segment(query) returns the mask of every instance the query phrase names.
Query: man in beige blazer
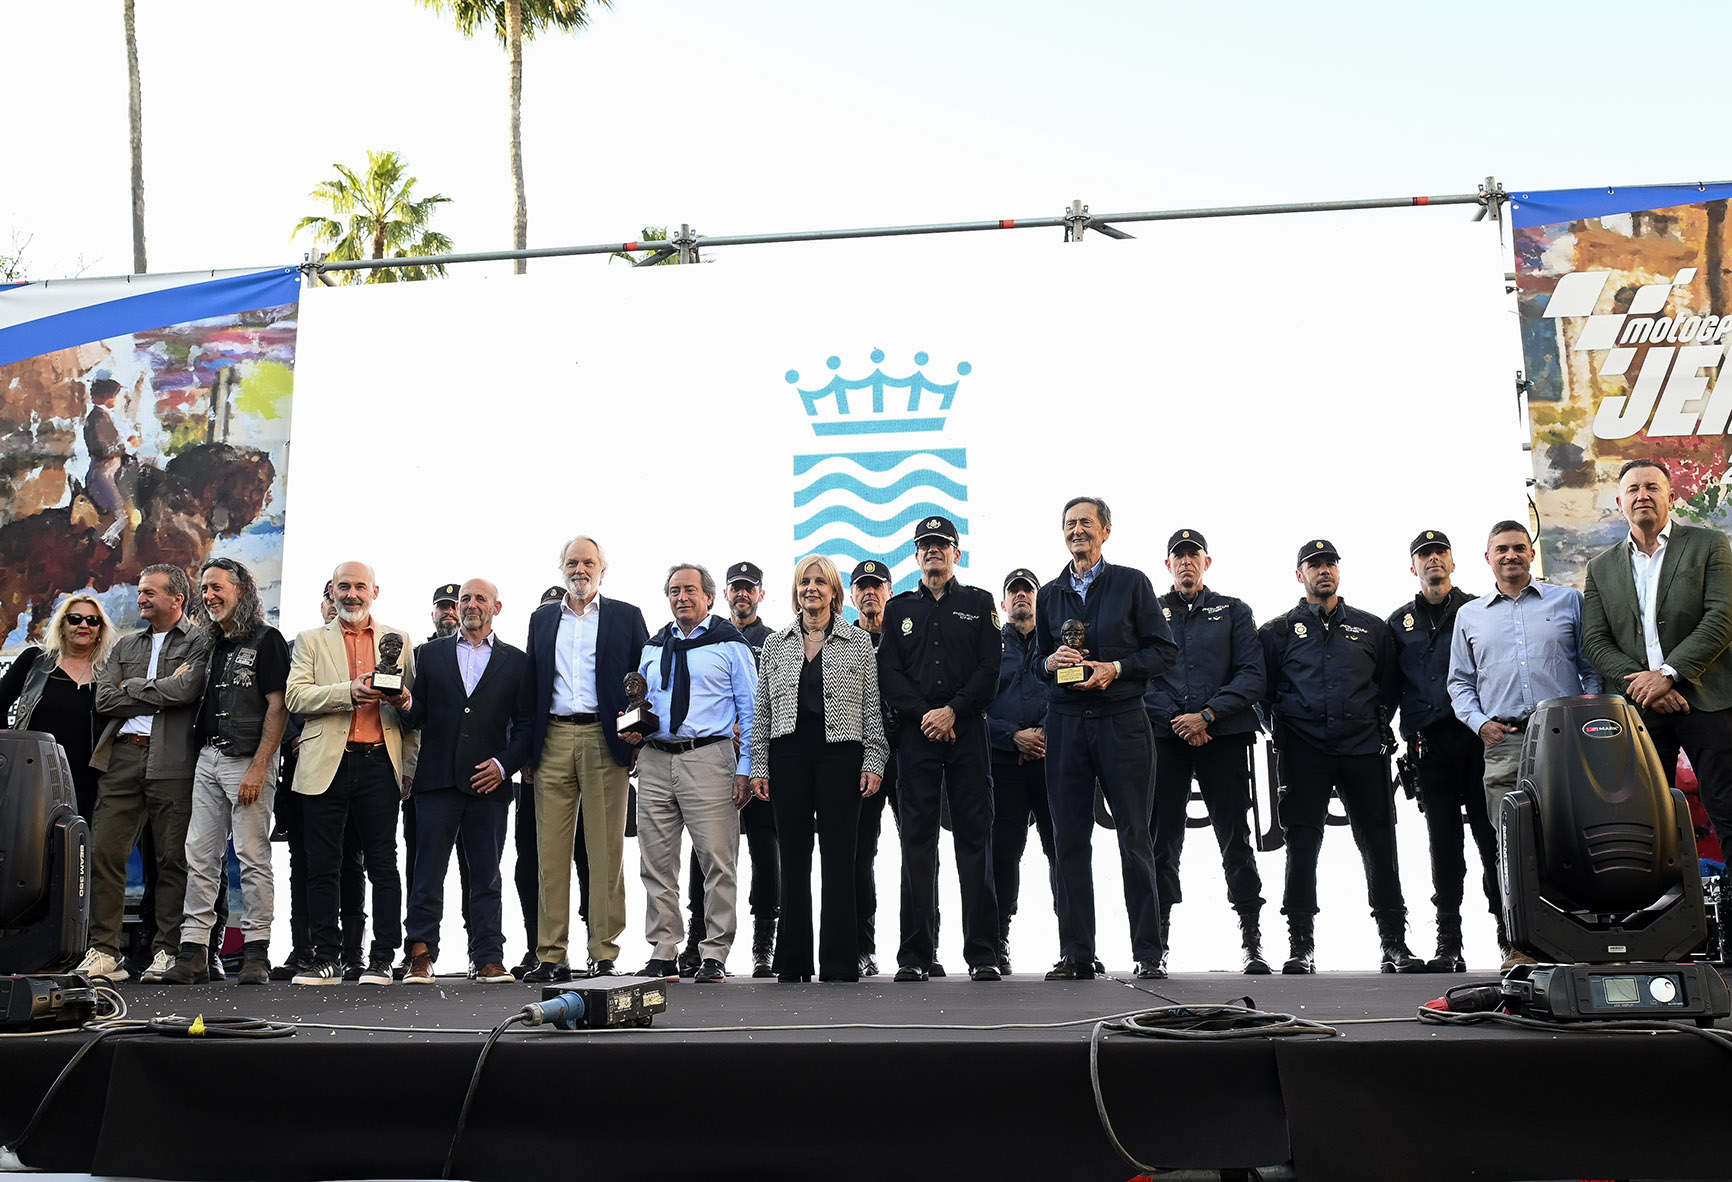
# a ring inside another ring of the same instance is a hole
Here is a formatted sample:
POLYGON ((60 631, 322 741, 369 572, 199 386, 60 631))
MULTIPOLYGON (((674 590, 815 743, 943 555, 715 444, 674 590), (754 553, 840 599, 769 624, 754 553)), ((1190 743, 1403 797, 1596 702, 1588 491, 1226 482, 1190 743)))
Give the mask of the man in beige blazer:
POLYGON ((352 816, 362 844, 367 874, 373 890, 374 930, 362 983, 388 985, 393 981, 391 964, 402 937, 402 887, 397 864, 397 830, 400 801, 407 794, 413 775, 417 742, 414 732, 404 733, 401 720, 410 710, 413 679, 413 643, 405 631, 375 621, 370 610, 378 592, 374 571, 362 562, 345 562, 335 569, 331 585, 337 618, 296 638, 286 694, 289 712, 304 716, 292 791, 303 796, 304 838, 309 866, 307 897, 315 962, 292 979, 297 985, 337 984, 341 979, 338 886, 345 826, 352 816), (394 693, 373 687, 375 672, 388 663, 381 654, 395 636, 403 687, 394 693))
POLYGON ((1674 782, 1679 748, 1688 754, 1699 783, 1700 799, 1723 844, 1732 841, 1732 595, 1732 544, 1721 530, 1681 525, 1670 521, 1672 490, 1668 470, 1657 460, 1632 460, 1620 471, 1617 504, 1631 527, 1628 535, 1588 563, 1584 596, 1584 639, 1587 656, 1604 674, 1607 692, 1621 692, 1640 707, 1670 783, 1674 782))

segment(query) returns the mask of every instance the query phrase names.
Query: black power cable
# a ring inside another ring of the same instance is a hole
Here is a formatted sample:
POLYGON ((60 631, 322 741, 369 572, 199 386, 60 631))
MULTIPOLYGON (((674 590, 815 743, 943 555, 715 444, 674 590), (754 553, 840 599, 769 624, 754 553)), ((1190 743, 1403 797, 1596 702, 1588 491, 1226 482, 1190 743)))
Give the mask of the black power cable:
POLYGON ((442 1179, 451 1179, 457 1152, 464 1133, 468 1116, 477 1092, 485 1064, 495 1043, 513 1025, 527 1021, 530 1016, 527 1009, 516 1013, 495 1026, 488 1036, 479 1055, 461 1106, 452 1139, 441 1175, 442 1179))

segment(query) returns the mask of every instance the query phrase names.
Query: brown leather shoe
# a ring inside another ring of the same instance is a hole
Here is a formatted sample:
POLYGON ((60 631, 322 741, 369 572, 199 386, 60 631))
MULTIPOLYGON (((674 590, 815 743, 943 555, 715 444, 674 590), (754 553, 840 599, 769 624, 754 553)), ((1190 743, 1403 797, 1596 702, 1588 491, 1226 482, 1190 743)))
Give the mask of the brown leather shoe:
POLYGON ((436 982, 436 975, 432 958, 426 950, 425 945, 418 945, 422 950, 412 954, 408 971, 404 978, 404 984, 432 984, 436 982))
POLYGON ((488 962, 476 971, 475 980, 486 983, 515 983, 516 979, 513 973, 499 962, 488 962))

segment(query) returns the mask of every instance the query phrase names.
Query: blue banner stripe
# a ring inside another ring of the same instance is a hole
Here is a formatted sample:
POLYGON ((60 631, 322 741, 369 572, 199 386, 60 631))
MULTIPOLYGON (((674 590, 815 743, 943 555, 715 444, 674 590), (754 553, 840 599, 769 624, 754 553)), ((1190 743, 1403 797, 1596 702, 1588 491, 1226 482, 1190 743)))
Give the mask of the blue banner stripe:
POLYGON ((801 475, 827 459, 841 459, 868 471, 881 472, 890 470, 907 459, 928 456, 957 468, 966 468, 966 448, 911 451, 885 451, 845 454, 830 453, 807 455, 795 455, 794 460, 794 475, 801 475))
POLYGON ((1639 211, 1654 210, 1732 198, 1732 183, 1592 188, 1510 193, 1511 223, 1518 228, 1553 224, 1639 211))
MULTIPOLYGON (((802 553, 819 553, 835 559, 846 558, 849 569, 856 563, 868 560, 881 561, 888 567, 895 566, 881 554, 863 549, 854 541, 839 537, 827 537, 816 542, 798 547, 802 553)), ((968 561, 969 551, 963 550, 959 562, 965 565, 968 561)), ((911 551, 911 541, 909 547, 897 552, 903 554, 911 551)))
POLYGON ((869 485, 846 473, 832 473, 814 480, 810 485, 796 490, 794 500, 795 508, 805 506, 825 492, 839 490, 849 493, 868 503, 881 505, 891 503, 911 489, 929 489, 959 502, 967 500, 967 487, 936 471, 920 470, 910 472, 891 484, 880 488, 869 485))
POLYGON ((862 421, 818 422, 812 424, 814 434, 821 436, 918 433, 942 431, 946 421, 943 417, 881 421, 862 421))
POLYGON ((0 366, 54 351, 126 334, 298 302, 300 290, 299 269, 287 267, 191 284, 99 303, 0 330, 0 366))
POLYGON ((844 524, 856 528, 867 537, 890 537, 902 532, 919 519, 934 516, 948 516, 961 532, 967 532, 969 527, 966 519, 957 515, 955 509, 929 502, 908 505, 888 518, 870 518, 849 506, 831 506, 818 512, 795 526, 795 539, 801 539, 833 524, 844 524))

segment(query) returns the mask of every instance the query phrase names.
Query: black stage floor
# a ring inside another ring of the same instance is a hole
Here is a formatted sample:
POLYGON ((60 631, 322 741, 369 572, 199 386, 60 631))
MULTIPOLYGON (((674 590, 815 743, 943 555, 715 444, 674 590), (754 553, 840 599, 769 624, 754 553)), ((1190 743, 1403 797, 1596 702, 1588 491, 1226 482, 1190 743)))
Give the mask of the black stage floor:
MULTIPOLYGON (((1732 1082, 1732 1053, 1700 1037, 1443 1028, 1413 1021, 1414 1008, 1449 985, 1482 978, 1323 973, 1313 979, 1188 973, 1165 982, 1009 980, 787 985, 736 978, 720 986, 670 985, 670 1010, 649 1030, 573 1033, 515 1028, 496 1043, 480 1083, 454 1172, 466 1178, 934 1178, 1125 1180, 1136 1172, 1115 1154, 1097 1116, 1088 1066, 1091 1020, 1165 1005, 1239 1002, 1334 1025, 1341 1035, 1182 1043, 1111 1033, 1100 1046, 1100 1080, 1108 1114, 1131 1155, 1162 1167, 1251 1167, 1290 1163, 1299 1179, 1729 1178, 1723 1115, 1732 1082)), ((144 1177, 297 1179, 438 1177, 484 1034, 539 991, 449 979, 436 986, 121 987, 132 1017, 245 1015, 305 1024, 292 1037, 266 1041, 197 1041, 137 1033, 110 1037, 81 1063, 20 1155, 34 1168, 144 1177)), ((49 1084, 87 1035, 0 1039, 0 1142, 16 1137, 49 1084)))

